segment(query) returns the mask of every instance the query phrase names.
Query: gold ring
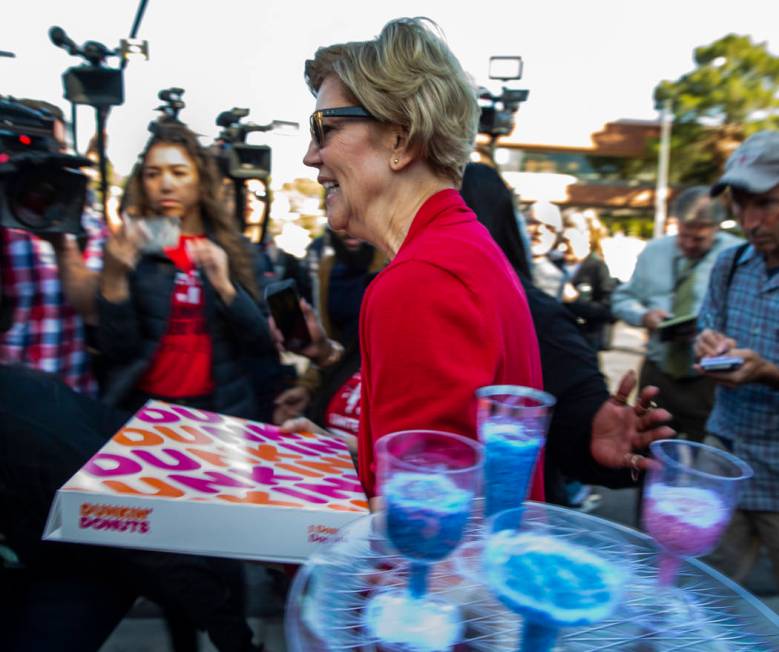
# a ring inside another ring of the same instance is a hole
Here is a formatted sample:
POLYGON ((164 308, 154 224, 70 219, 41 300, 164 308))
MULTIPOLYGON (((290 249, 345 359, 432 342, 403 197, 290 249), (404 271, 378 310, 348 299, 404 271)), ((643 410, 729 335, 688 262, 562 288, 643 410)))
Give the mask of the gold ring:
POLYGON ((631 478, 634 482, 638 481, 640 470, 639 463, 643 458, 643 456, 638 454, 631 454, 627 453, 625 457, 630 456, 629 462, 630 466, 630 472, 631 478))
POLYGON ((642 459, 642 455, 630 452, 626 452, 623 457, 624 463, 626 467, 637 467, 637 463, 642 459))
POLYGON ((635 406, 636 415, 640 418, 644 417, 647 413, 648 414, 651 410, 659 408, 658 404, 651 399, 647 405, 643 405, 639 404, 635 406))

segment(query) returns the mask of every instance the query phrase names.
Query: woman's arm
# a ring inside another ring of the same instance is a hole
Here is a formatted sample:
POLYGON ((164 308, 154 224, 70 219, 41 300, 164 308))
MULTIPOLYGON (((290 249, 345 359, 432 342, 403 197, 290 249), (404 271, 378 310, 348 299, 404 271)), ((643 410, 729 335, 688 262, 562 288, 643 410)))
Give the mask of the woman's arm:
POLYGON ((142 234, 128 225, 124 225, 118 232, 109 239, 105 246, 103 266, 98 285, 97 310, 98 318, 97 338, 100 351, 110 358, 121 360, 130 359, 138 355, 141 339, 134 305, 132 301, 129 275, 135 268, 140 256, 139 248, 143 237, 142 234))
POLYGON ((203 273, 204 279, 212 288, 217 298, 217 310, 226 320, 234 338, 248 346, 252 354, 264 354, 275 350, 270 335, 267 320, 250 294, 230 277, 226 251, 210 240, 198 239, 188 242, 187 252, 194 265, 203 273))
MULTIPOLYGON (((671 416, 662 410, 656 410, 642 418, 637 418, 630 406, 616 403, 609 398, 609 392, 598 366, 597 355, 584 339, 573 320, 558 303, 535 288, 525 285, 528 300, 539 341, 545 389, 557 399, 548 431, 546 447, 546 463, 555 465, 567 476, 584 482, 617 488, 634 485, 630 470, 630 458, 626 454, 642 448, 654 438, 673 436, 673 431, 661 424, 671 416)), ((625 397, 629 394, 636 380, 631 376, 623 378, 621 385, 625 397)))

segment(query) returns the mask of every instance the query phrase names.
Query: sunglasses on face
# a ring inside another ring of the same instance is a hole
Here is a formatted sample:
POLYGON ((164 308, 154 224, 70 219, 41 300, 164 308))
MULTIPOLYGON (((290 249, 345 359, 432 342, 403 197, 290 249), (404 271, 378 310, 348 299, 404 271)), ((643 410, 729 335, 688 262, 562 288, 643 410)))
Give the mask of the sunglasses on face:
POLYGON ((346 107, 340 107, 318 110, 311 114, 310 119, 310 130, 312 139, 316 142, 319 147, 323 146, 325 138, 325 129, 324 118, 331 117, 368 119, 373 120, 377 119, 369 113, 366 109, 360 106, 350 106, 346 107))

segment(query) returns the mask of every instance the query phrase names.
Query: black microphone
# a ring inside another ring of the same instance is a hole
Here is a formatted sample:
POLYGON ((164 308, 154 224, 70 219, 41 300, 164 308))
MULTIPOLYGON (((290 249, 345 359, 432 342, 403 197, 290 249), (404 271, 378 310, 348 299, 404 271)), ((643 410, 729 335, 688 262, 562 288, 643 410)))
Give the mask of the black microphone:
POLYGON ((58 26, 52 26, 48 32, 50 40, 55 46, 63 48, 71 55, 78 53, 78 45, 70 39, 62 28, 58 26))

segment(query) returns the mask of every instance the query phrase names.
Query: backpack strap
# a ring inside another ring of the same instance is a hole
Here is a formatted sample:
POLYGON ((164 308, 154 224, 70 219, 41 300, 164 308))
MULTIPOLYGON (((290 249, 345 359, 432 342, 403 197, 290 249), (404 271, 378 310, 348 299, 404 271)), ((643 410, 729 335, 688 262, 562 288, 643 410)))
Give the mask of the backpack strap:
POLYGON ((726 280, 724 290, 722 312, 721 312, 723 321, 722 328, 722 332, 727 332, 727 305, 730 287, 737 268, 737 264, 740 259, 749 246, 750 242, 745 242, 737 248, 731 261, 726 280))
POLYGON ((734 276, 738 262, 749 246, 750 242, 745 242, 736 249, 733 259, 732 259, 726 280, 725 287, 725 296, 727 297, 728 292, 734 276))

